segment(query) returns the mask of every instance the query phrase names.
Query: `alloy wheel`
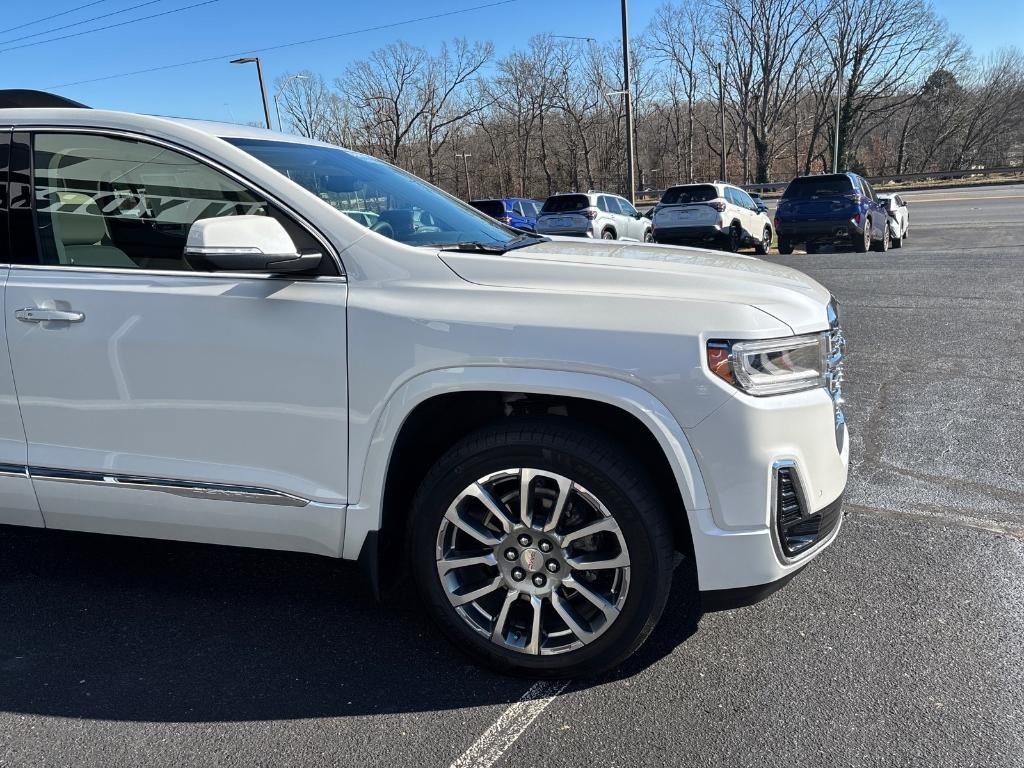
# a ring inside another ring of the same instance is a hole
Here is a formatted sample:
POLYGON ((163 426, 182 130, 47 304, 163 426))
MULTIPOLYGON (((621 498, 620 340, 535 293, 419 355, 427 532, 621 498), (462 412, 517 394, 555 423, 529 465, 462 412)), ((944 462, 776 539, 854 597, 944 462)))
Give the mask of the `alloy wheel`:
POLYGON ((529 468, 511 468, 486 475, 459 492, 440 522, 436 544, 437 574, 450 604, 469 627, 502 648, 530 655, 552 655, 571 651, 593 642, 610 628, 620 614, 629 590, 630 558, 624 537, 612 513, 595 495, 571 479, 549 471, 529 468))

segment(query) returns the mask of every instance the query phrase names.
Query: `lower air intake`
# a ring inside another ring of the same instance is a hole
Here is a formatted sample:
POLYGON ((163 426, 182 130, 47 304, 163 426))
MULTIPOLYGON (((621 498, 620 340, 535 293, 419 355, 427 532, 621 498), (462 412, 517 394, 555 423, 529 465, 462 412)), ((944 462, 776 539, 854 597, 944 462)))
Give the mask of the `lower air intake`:
POLYGON ((788 557, 794 557, 807 550, 817 542, 826 538, 835 528, 839 521, 841 513, 841 497, 826 507, 813 514, 809 514, 794 465, 776 466, 775 498, 776 522, 779 541, 783 552, 788 557))

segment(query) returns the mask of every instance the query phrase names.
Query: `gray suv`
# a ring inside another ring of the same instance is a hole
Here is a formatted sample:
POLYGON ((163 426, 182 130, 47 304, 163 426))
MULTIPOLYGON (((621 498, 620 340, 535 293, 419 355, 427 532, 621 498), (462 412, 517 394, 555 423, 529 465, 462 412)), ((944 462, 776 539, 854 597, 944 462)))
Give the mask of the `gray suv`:
POLYGON ((591 191, 586 193, 568 193, 553 195, 546 200, 537 219, 536 230, 540 234, 563 235, 616 240, 614 239, 653 242, 651 221, 643 216, 625 199, 617 195, 591 191))

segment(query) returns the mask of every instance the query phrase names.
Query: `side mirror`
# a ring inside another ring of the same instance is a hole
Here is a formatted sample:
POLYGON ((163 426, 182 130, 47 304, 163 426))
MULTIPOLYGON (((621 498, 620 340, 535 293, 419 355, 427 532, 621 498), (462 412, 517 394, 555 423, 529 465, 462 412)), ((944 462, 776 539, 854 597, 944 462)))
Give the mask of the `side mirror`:
POLYGON ((198 271, 220 271, 282 273, 304 272, 316 268, 321 260, 321 254, 299 254, 293 241, 280 222, 269 216, 241 215, 196 220, 189 229, 184 255, 190 265, 198 271))

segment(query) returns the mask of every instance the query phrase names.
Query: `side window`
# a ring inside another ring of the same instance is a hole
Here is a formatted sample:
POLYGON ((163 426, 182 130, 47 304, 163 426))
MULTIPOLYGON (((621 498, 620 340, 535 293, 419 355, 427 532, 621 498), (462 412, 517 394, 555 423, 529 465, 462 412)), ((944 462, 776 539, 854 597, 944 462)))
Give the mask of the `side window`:
POLYGON ((619 198, 618 202, 623 214, 631 217, 635 217, 637 213, 636 209, 626 200, 623 198, 619 198))
POLYGON ((519 201, 515 201, 512 207, 513 213, 518 216, 524 216, 523 209, 523 204, 519 201))
MULTIPOLYGON (((88 134, 40 133, 34 139, 34 200, 42 263, 55 265, 192 271, 183 255, 189 228, 198 219, 237 215, 276 215, 269 203, 236 181, 190 157, 164 147, 133 139, 88 134)), ((289 220, 281 220, 300 249, 308 247, 312 238, 289 220)))
POLYGON ((727 202, 733 205, 741 205, 737 200, 736 195, 734 189, 730 187, 726 187, 724 190, 727 202))
POLYGON ((607 196, 601 195, 598 199, 598 208, 602 211, 607 212, 611 212, 609 204, 609 200, 607 196))
POLYGON ((750 210, 756 211, 757 208, 752 199, 745 191, 738 189, 734 190, 734 194, 737 200, 737 204, 750 210))

